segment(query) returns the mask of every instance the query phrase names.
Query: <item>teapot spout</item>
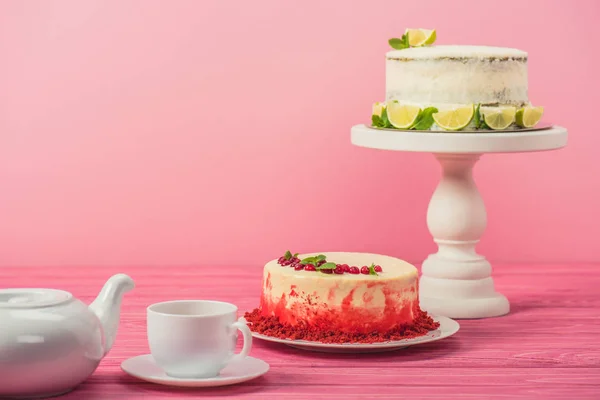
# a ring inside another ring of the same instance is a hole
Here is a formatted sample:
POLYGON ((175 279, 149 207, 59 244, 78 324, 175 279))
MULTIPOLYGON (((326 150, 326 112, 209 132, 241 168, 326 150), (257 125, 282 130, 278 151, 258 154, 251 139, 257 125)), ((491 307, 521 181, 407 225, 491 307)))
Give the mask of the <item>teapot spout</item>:
POLYGON ((120 318, 120 312, 123 295, 135 287, 134 281, 128 276, 124 274, 118 274, 113 276, 108 280, 95 300, 90 304, 89 309, 96 314, 102 325, 105 339, 104 350, 104 356, 108 353, 112 347, 116 336, 120 318))

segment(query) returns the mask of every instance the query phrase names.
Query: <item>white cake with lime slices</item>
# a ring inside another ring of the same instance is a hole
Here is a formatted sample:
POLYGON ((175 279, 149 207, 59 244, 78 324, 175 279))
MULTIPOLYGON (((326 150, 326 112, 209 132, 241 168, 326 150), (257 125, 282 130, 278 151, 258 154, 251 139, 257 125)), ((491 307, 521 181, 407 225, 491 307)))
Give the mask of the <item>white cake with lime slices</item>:
POLYGON ((539 122, 543 113, 543 107, 533 107, 528 98, 528 53, 519 49, 486 46, 434 45, 436 38, 436 30, 408 29, 401 39, 390 39, 389 43, 395 49, 386 53, 386 101, 373 104, 372 123, 377 127, 418 130, 441 130, 446 131, 479 130, 483 131, 534 128, 539 122))

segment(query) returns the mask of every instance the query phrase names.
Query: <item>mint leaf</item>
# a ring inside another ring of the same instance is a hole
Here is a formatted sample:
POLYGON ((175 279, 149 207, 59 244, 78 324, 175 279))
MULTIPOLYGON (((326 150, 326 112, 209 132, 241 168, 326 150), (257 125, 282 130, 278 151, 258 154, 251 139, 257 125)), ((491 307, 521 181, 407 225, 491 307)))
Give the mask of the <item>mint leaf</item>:
POLYGON ((384 108, 382 111, 381 119, 383 123, 383 126, 381 127, 388 128, 393 127, 389 121, 387 113, 387 108, 384 108))
POLYGON ((388 40, 389 45, 393 48, 397 50, 400 50, 405 49, 410 47, 408 41, 408 34, 404 34, 401 38, 393 38, 388 40))
POLYGON ((299 254, 300 253, 295 253, 294 255, 293 253, 293 258, 296 258, 299 254))
POLYGON ((368 267, 369 271, 369 275, 378 275, 374 268, 375 264, 372 264, 368 267))
POLYGON ((434 122, 432 115, 438 112, 438 109, 434 107, 428 107, 421 111, 421 112, 413 128, 413 129, 418 130, 429 130, 434 122))
POLYGON ((306 258, 301 260, 300 263, 304 265, 311 264, 315 264, 316 262, 316 258, 314 257, 308 257, 306 258))
POLYGON ((285 253, 284 257, 286 260, 290 260, 292 258, 292 254, 289 250, 285 253))
POLYGON ((475 116, 474 114, 475 124, 477 129, 490 129, 488 125, 486 123, 483 116, 480 111, 480 104, 478 104, 475 110, 475 116))
POLYGON ((384 122, 380 116, 374 114, 373 116, 372 114, 372 125, 376 127, 383 127, 385 126, 384 122))
POLYGON ((311 264, 315 265, 316 268, 318 262, 326 259, 326 256, 321 254, 320 255, 311 257, 308 257, 301 260, 300 263, 304 265, 311 264))
POLYGON ((405 48, 404 46, 404 42, 402 39, 396 38, 392 38, 388 40, 389 45, 393 48, 397 50, 400 50, 405 48))
POLYGON ((317 271, 318 270, 329 269, 334 269, 338 266, 334 263, 332 262, 328 262, 318 266, 316 266, 317 271))

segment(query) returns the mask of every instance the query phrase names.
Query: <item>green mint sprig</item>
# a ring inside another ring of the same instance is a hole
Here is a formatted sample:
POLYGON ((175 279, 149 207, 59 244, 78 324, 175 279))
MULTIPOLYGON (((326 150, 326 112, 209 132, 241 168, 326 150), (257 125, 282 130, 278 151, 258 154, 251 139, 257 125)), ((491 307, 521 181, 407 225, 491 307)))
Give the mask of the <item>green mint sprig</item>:
POLYGON ((383 128, 384 127, 384 123, 382 119, 379 115, 373 114, 372 117, 372 126, 383 128))
POLYGON ((428 107, 422 110, 417 120, 412 129, 419 130, 429 130, 433 124, 434 120, 432 116, 433 114, 438 112, 438 109, 434 107, 428 107))
POLYGON ((488 125, 486 123, 483 116, 480 111, 480 104, 478 104, 475 110, 474 118, 475 122, 475 125, 477 129, 490 129, 488 125))
POLYGON ((305 258, 300 261, 301 264, 305 265, 312 264, 316 267, 318 262, 327 260, 326 259, 326 256, 321 254, 319 255, 305 258))
POLYGON ((298 256, 299 253, 292 254, 288 249, 284 255, 284 259, 287 260, 289 260, 298 256))
POLYGON ((389 121, 387 113, 387 107, 382 110, 382 114, 381 118, 384 125, 383 127, 385 128, 389 128, 393 126, 391 124, 389 121))
POLYGON ((326 261, 326 256, 321 254, 320 255, 304 258, 299 262, 304 265, 312 264, 317 271, 324 270, 332 270, 337 267, 336 263, 330 262, 325 262, 319 265, 320 262, 326 261))
MULTIPOLYGON (((333 262, 325 262, 320 265, 319 266, 319 262, 326 261, 326 256, 322 254, 318 254, 320 255, 305 258, 300 261, 300 264, 305 265, 312 264, 317 271, 322 270, 333 270, 337 268, 337 264, 333 262)), ((287 260, 297 257, 298 253, 293 254, 288 250, 283 257, 287 260)), ((375 264, 373 263, 368 267, 369 271, 369 275, 373 275, 377 276, 378 274, 375 270, 375 264)))
POLYGON ((408 34, 409 33, 404 33, 401 38, 392 38, 388 40, 389 45, 393 48, 397 50, 400 50, 405 49, 410 47, 409 43, 408 34))
POLYGON ((369 271, 369 275, 376 275, 377 277, 378 273, 374 270, 375 264, 373 263, 368 267, 369 271))
POLYGON ((388 128, 392 127, 391 123, 389 121, 387 114, 387 108, 383 108, 381 116, 379 116, 375 114, 372 115, 372 125, 376 127, 384 128, 388 128))
POLYGON ((331 262, 327 262, 319 266, 315 266, 316 269, 319 270, 331 270, 336 268, 337 266, 335 263, 331 262))

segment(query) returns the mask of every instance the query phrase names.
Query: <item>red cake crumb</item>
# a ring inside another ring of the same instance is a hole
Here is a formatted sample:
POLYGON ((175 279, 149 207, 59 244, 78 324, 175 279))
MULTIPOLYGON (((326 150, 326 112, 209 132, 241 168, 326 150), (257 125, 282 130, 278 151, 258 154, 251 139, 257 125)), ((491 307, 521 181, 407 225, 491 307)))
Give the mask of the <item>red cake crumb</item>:
POLYGON ((302 340, 336 344, 351 343, 372 343, 394 341, 413 338, 425 335, 431 331, 439 328, 439 323, 434 321, 426 312, 419 310, 412 324, 402 324, 385 333, 380 333, 374 332, 366 334, 356 333, 345 333, 334 331, 326 331, 308 325, 304 323, 300 323, 294 326, 287 324, 281 324, 276 316, 271 316, 267 317, 262 315, 260 309, 257 308, 251 312, 246 312, 244 317, 248 321, 250 329, 255 332, 264 335, 281 339, 302 340))

